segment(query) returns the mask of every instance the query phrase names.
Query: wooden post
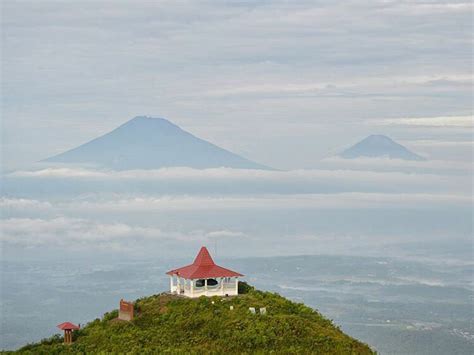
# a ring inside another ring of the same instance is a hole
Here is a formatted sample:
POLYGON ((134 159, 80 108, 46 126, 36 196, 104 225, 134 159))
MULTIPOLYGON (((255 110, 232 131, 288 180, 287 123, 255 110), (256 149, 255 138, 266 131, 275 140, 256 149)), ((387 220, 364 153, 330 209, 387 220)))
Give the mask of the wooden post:
POLYGON ((71 344, 72 342, 72 330, 66 329, 64 332, 64 344, 71 344))

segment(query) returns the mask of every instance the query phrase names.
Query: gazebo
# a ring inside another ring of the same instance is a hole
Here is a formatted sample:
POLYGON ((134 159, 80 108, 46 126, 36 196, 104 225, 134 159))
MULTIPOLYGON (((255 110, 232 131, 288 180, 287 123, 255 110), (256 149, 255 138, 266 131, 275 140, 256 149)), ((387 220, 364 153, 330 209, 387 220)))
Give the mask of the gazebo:
POLYGON ((192 264, 177 269, 169 270, 166 274, 170 276, 170 293, 193 298, 203 296, 231 296, 238 295, 238 278, 244 275, 222 267, 215 264, 209 252, 206 247, 202 247, 192 264))
POLYGON ((72 344, 73 341, 72 336, 72 331, 74 330, 78 330, 81 328, 80 327, 72 323, 68 322, 65 322, 58 325, 56 326, 60 329, 64 331, 64 343, 67 344, 72 344))

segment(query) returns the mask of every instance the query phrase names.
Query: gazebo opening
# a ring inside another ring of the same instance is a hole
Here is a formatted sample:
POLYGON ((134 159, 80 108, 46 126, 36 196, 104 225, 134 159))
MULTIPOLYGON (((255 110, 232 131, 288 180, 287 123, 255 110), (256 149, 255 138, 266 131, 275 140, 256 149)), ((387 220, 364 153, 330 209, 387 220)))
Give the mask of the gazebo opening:
MULTIPOLYGON (((216 279, 212 279, 211 277, 211 279, 207 279, 207 285, 210 286, 215 286, 219 284, 219 283, 216 279)), ((197 279, 195 285, 197 287, 204 287, 205 285, 205 279, 197 279)))

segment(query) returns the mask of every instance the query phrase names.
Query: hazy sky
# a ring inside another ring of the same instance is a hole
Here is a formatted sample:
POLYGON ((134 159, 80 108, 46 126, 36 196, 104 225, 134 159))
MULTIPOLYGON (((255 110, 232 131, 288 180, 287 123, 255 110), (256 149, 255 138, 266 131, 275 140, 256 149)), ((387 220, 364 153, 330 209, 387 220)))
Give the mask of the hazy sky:
POLYGON ((471 160, 472 140, 472 4, 460 1, 344 1, 337 4, 333 1, 145 1, 84 1, 78 2, 12 1, 4 0, 2 4, 2 148, 4 167, 15 168, 76 146, 112 129, 135 116, 144 115, 168 118, 190 132, 259 162, 280 168, 298 168, 317 167, 319 159, 335 153, 371 133, 385 133, 431 159, 471 160))

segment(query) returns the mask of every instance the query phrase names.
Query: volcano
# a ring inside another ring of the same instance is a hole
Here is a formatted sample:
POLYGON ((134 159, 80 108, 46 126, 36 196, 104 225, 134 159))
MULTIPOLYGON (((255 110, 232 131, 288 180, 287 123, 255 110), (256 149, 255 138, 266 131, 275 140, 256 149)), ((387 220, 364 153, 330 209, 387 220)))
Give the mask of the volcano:
POLYGON ((157 169, 167 167, 187 167, 200 169, 224 167, 240 169, 270 169, 265 166, 254 162, 192 135, 171 122, 163 118, 154 118, 143 116, 134 118, 110 132, 75 148, 47 159, 42 162, 54 163, 86 165, 117 170, 150 169, 157 169))
POLYGON ((377 158, 386 158, 393 159, 412 160, 421 161, 426 159, 421 156, 409 150, 385 135, 371 135, 339 154, 340 157, 347 159, 353 159, 362 157, 377 158))

